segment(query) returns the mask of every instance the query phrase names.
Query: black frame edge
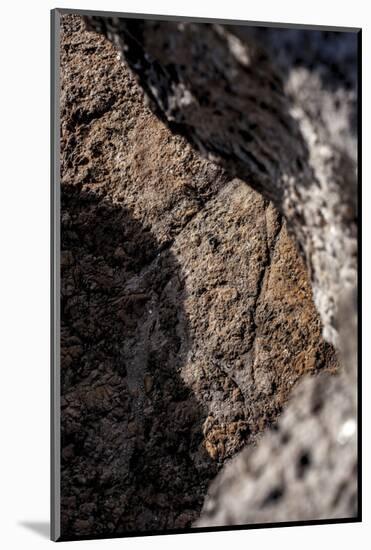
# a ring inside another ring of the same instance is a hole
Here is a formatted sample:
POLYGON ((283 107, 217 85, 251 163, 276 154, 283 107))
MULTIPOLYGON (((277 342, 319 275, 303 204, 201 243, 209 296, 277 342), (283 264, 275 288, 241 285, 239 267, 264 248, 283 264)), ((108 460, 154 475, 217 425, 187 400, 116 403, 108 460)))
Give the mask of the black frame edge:
POLYGON ((357 36, 357 177, 357 189, 358 241, 357 289, 357 312, 358 316, 357 323, 357 402, 357 435, 358 483, 357 487, 358 507, 358 515, 361 522, 363 509, 362 496, 362 29, 359 29, 357 36))
POLYGON ((50 538, 54 541, 60 541, 60 413, 59 346, 59 271, 60 253, 59 238, 60 234, 59 221, 59 179, 60 173, 59 148, 59 69, 60 35, 59 31, 60 17, 60 10, 55 9, 50 12, 51 21, 50 50, 51 96, 50 111, 50 137, 51 157, 50 174, 51 178, 50 185, 50 236, 51 276, 50 282, 51 300, 50 317, 51 349, 51 388, 50 435, 51 453, 50 476, 50 498, 51 502, 50 515, 50 538))
POLYGON ((89 10, 69 8, 56 8, 60 15, 68 14, 109 17, 158 20, 161 21, 178 21, 202 23, 213 23, 248 26, 277 28, 294 29, 312 30, 340 32, 357 32, 361 29, 357 27, 345 27, 331 26, 312 24, 302 24, 279 22, 268 22, 233 19, 214 18, 174 15, 148 14, 138 13, 116 12, 100 10, 89 10))

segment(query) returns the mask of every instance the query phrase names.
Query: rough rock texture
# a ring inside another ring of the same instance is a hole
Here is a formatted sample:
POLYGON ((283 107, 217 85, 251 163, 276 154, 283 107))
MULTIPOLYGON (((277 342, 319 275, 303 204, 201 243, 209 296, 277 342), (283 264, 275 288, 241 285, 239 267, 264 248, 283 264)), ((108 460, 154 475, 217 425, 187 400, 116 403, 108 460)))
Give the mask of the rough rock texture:
POLYGON ((137 76, 150 101, 152 109, 176 132, 182 133, 206 157, 225 167, 229 173, 241 178, 271 200, 284 215, 300 247, 310 274, 315 302, 322 318, 326 340, 338 346, 338 314, 342 299, 353 292, 356 284, 356 198, 355 137, 342 140, 342 135, 354 134, 357 37, 355 32, 349 34, 342 40, 337 33, 302 31, 293 35, 286 30, 287 46, 281 34, 282 47, 278 64, 276 58, 278 30, 267 32, 226 25, 111 18, 89 17, 87 21, 90 27, 104 33, 111 39, 137 76), (272 59, 259 44, 259 37, 263 45, 267 44, 274 53, 272 59), (332 86, 334 91, 327 93, 325 86, 332 86), (307 68, 310 58, 313 64, 309 73, 307 68), (316 47, 307 48, 307 42, 313 43, 316 47), (318 59, 318 70, 312 70, 318 59))
POLYGON ((305 378, 294 392, 286 409, 276 425, 264 435, 257 447, 247 447, 234 459, 226 465, 210 486, 200 518, 195 525, 201 527, 227 525, 315 520, 322 519, 356 518, 358 513, 358 484, 357 407, 357 341, 355 337, 357 330, 356 318, 348 314, 356 304, 343 302, 344 306, 340 311, 341 340, 340 355, 343 367, 340 375, 330 377, 326 372, 313 378, 305 378))
MULTIPOLYGON (((327 145, 341 151, 350 156, 352 160, 356 160, 357 148, 357 40, 354 33, 322 31, 303 32, 302 30, 253 27, 234 27, 233 32, 243 40, 256 40, 267 52, 277 65, 282 76, 285 93, 304 109, 310 121, 327 145)), ((354 201, 356 196, 349 199, 354 201)))
POLYGON ((125 63, 121 62, 113 45, 102 36, 86 31, 79 16, 62 16, 61 41, 61 267, 62 499, 62 536, 109 534, 188 527, 198 518, 208 486, 226 460, 247 444, 257 442, 263 429, 275 422, 293 387, 303 374, 337 369, 333 347, 321 338, 321 323, 314 306, 306 271, 279 213, 267 200, 208 160, 200 158, 184 137, 175 134, 148 109, 142 92, 125 63))
POLYGON ((266 434, 257 447, 247 447, 234 459, 229 462, 211 485, 204 506, 201 517, 196 526, 215 526, 343 518, 357 517, 357 437, 355 387, 346 378, 323 375, 305 379, 297 389, 287 409, 276 426, 266 434))

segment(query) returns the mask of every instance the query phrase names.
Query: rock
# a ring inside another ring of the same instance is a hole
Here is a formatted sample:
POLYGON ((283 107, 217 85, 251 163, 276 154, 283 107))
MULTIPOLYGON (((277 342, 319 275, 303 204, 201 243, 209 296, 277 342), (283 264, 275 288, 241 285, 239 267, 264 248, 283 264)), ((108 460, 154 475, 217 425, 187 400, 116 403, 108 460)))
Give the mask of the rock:
POLYGON ((284 215, 305 259, 311 278, 315 302, 322 318, 326 340, 338 346, 338 325, 342 299, 353 292, 356 285, 357 214, 356 167, 356 76, 357 32, 340 33, 251 28, 242 26, 133 19, 87 16, 85 20, 88 27, 104 34, 113 42, 134 73, 147 96, 152 110, 176 133, 181 132, 201 154, 222 166, 233 176, 239 177, 273 202, 284 215))
MULTIPOLYGON (((80 17, 63 14, 61 33, 61 173, 62 247, 74 260, 66 263, 62 275, 61 385, 62 397, 62 452, 73 444, 76 456, 61 467, 62 535, 105 535, 188 526, 198 520, 209 483, 223 466, 245 446, 258 444, 264 430, 276 423, 292 391, 304 375, 338 370, 335 349, 322 338, 322 323, 315 307, 309 277, 284 219, 272 203, 222 167, 199 155, 184 136, 177 134, 152 112, 127 63, 119 61, 114 46, 102 36, 86 30, 80 17), (81 524, 81 506, 88 502, 92 525, 81 524)), ((290 151, 301 138, 295 123, 289 120, 294 135, 283 139, 290 151)), ((286 98, 278 94, 277 105, 285 105, 286 98)), ((253 171, 250 183, 258 187, 253 171)))
POLYGON ((153 377, 149 376, 150 375, 145 375, 144 380, 144 384, 145 392, 147 393, 151 392, 151 391, 153 387, 154 381, 153 377))
POLYGON ((68 460, 74 457, 75 454, 74 449, 74 445, 72 444, 63 448, 62 454, 62 458, 65 460, 68 460))
POLYGON ((76 520, 74 526, 78 535, 83 535, 87 534, 90 530, 93 522, 90 520, 85 520, 79 519, 81 520, 76 520))
POLYGON ((200 519, 194 525, 198 527, 313 520, 348 518, 357 518, 357 440, 355 387, 350 386, 343 372, 342 376, 318 375, 304 380, 296 390, 286 410, 281 417, 275 429, 265 434, 257 447, 246 447, 238 456, 228 463, 210 486, 200 519))
POLYGON ((61 256, 60 260, 61 266, 62 268, 67 267, 73 265, 73 256, 71 252, 72 251, 61 251, 61 256))

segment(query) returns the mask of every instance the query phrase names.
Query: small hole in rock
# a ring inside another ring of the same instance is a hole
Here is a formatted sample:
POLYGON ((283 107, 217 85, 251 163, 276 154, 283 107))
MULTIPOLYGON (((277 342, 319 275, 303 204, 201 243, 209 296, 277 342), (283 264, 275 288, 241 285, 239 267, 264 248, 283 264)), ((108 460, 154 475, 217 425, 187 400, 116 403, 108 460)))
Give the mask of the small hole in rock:
POLYGON ((262 504, 262 508, 267 506, 276 504, 283 496, 284 494, 284 488, 279 486, 276 486, 269 492, 262 504))
POLYGON ((307 451, 303 451, 300 455, 298 459, 297 466, 297 476, 300 480, 304 476, 308 468, 310 467, 311 463, 311 457, 309 452, 307 451))

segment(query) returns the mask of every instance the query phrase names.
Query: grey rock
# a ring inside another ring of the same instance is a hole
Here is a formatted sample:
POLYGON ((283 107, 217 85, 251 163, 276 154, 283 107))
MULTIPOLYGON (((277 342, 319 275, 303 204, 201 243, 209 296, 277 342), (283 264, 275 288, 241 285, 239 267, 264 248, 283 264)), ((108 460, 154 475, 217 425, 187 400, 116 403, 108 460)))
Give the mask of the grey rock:
POLYGON ((322 374, 303 381, 295 391, 291 401, 274 429, 266 433, 256 447, 247 447, 235 458, 228 463, 210 486, 200 519, 195 526, 213 526, 349 518, 357 517, 357 422, 355 389, 344 376, 331 376, 322 374))

